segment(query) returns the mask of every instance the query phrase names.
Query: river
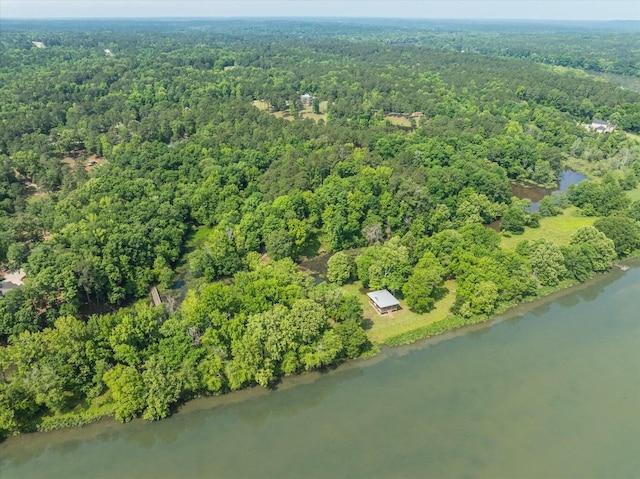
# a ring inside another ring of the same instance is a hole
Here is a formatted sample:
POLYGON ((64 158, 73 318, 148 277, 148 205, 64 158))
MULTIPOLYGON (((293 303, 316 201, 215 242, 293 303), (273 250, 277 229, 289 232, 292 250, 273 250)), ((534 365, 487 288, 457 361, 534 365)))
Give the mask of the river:
POLYGON ((569 291, 556 294, 551 299, 519 307, 493 323, 402 348, 386 349, 372 360, 351 363, 324 374, 306 374, 287 381, 276 391, 255 389, 225 396, 194 401, 169 419, 155 423, 137 421, 124 425, 108 420, 84 428, 23 436, 0 443, 0 478, 196 478, 341 477, 534 478, 628 478, 640 476, 640 263, 636 261, 627 273, 616 270, 569 291))

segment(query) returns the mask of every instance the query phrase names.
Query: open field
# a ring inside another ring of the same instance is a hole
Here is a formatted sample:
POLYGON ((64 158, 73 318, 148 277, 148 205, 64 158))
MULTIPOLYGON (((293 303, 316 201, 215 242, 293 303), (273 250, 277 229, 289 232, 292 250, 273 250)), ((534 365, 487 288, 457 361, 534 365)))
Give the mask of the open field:
POLYGON ((640 135, 634 134, 635 133, 625 132, 627 136, 628 137, 633 140, 640 142, 640 135))
POLYGON ((456 285, 455 281, 447 281, 445 285, 448 291, 445 297, 436 303, 434 310, 425 314, 419 314, 410 310, 404 300, 400 300, 401 310, 385 316, 379 315, 369 303, 368 297, 361 289, 360 281, 341 287, 346 293, 354 295, 360 300, 363 310, 363 316, 370 327, 365 326, 366 333, 371 343, 382 344, 389 338, 421 327, 442 320, 448 316, 449 311, 455 300, 455 291, 456 285))
POLYGON ((628 197, 633 201, 640 201, 640 186, 637 186, 636 188, 627 192, 628 197))
POLYGON ((306 109, 302 112, 301 113, 301 117, 305 119, 312 119, 317 122, 317 121, 321 119, 326 121, 326 116, 328 116, 324 113, 321 113, 317 114, 312 111, 307 111, 306 109))
POLYGON ((276 117, 284 119, 288 121, 293 121, 294 117, 288 112, 280 111, 276 111, 278 112, 271 112, 269 113, 276 117))
POLYGON ((193 248, 191 247, 199 248, 203 246, 204 242, 207 238, 214 230, 214 228, 209 228, 202 226, 188 239, 187 246, 193 248))
POLYGON ((599 218, 595 217, 580 216, 578 208, 574 207, 569 207, 560 215, 553 217, 542 218, 540 222, 540 228, 526 228, 524 234, 520 235, 514 235, 510 237, 503 236, 501 242, 501 247, 508 249, 514 249, 518 243, 524 240, 533 241, 544 238, 549 240, 559 245, 568 245, 572 234, 583 226, 591 226, 599 218))
POLYGON ((393 124, 397 126, 407 127, 411 127, 413 125, 412 124, 409 118, 402 116, 392 115, 388 115, 384 118, 389 121, 393 124))
POLYGON ((261 100, 254 100, 253 102, 252 100, 252 105, 259 109, 263 111, 269 111, 269 106, 268 102, 261 100))
POLYGON ((61 159, 60 161, 72 167, 76 166, 81 160, 83 166, 86 171, 91 171, 95 168, 104 164, 109 163, 107 159, 103 157, 99 157, 94 154, 87 157, 81 156, 67 156, 61 159))
MULTIPOLYGON (((326 113, 328 104, 327 100, 320 103, 320 113, 318 114, 314 113, 312 107, 306 107, 299 112, 301 119, 311 119, 317 122, 321 119, 326 121, 327 114, 326 113)), ((274 112, 270 111, 268 102, 261 100, 255 100, 251 103, 259 109, 267 112, 278 118, 281 118, 293 122, 294 118, 289 111, 280 111, 274 112)))

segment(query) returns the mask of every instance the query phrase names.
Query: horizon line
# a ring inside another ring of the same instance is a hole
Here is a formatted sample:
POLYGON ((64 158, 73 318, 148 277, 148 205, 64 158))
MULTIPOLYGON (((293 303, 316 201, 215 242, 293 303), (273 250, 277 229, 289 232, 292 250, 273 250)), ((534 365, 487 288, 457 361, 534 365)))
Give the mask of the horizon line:
POLYGON ((627 22, 640 22, 640 19, 609 19, 605 20, 595 19, 526 18, 497 18, 491 17, 475 18, 453 17, 390 17, 362 16, 200 16, 196 17, 180 16, 164 16, 150 17, 142 16, 138 17, 130 16, 111 17, 101 16, 71 17, 4 17, 0 16, 0 20, 18 20, 22 21, 26 20, 47 21, 70 20, 254 20, 258 19, 263 20, 280 20, 284 19, 307 20, 319 19, 338 20, 342 19, 371 20, 411 20, 415 21, 428 20, 479 21, 496 21, 503 22, 507 21, 530 22, 571 22, 594 23, 627 22))

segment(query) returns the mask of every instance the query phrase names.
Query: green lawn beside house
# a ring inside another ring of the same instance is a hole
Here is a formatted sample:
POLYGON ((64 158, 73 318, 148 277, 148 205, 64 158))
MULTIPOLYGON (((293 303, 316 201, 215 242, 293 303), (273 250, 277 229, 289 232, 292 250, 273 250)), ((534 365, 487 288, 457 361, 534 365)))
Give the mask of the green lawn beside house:
POLYGON ((434 310, 425 314, 419 314, 411 311, 404 300, 400 300, 402 309, 391 314, 383 316, 379 315, 370 304, 367 295, 362 289, 362 283, 358 281, 342 287, 343 292, 356 296, 361 303, 365 320, 365 331, 370 341, 375 344, 384 344, 390 338, 419 328, 446 318, 455 300, 455 291, 456 285, 455 281, 448 281, 444 284, 448 291, 444 298, 437 302, 434 310))

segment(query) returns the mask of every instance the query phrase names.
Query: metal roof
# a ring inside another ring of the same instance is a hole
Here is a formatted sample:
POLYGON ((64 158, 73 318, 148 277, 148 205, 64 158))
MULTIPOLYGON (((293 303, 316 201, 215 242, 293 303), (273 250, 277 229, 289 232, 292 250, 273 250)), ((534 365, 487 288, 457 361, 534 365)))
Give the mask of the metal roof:
POLYGON ((398 300, 386 289, 371 292, 367 294, 372 301, 380 308, 385 308, 396 305, 400 304, 398 300))

